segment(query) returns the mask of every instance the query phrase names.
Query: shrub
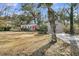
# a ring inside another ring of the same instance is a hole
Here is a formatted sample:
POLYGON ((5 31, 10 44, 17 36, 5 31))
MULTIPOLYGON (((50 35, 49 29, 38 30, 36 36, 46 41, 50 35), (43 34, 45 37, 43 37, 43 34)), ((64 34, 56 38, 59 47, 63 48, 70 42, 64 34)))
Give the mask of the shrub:
MULTIPOLYGON (((69 24, 68 26, 64 26, 64 32, 66 33, 70 33, 70 29, 69 24)), ((79 34, 79 27, 75 25, 74 26, 74 34, 79 34)))
POLYGON ((64 26, 64 32, 66 33, 70 33, 70 29, 69 26, 64 26))
POLYGON ((43 24, 38 27, 40 28, 36 30, 40 33, 38 34, 46 34, 47 32, 47 25, 46 25, 43 24))
POLYGON ((13 27, 9 30, 14 32, 21 31, 21 28, 19 27, 13 28, 13 27))
POLYGON ((73 26, 75 27, 74 29, 75 31, 74 30, 75 34, 79 34, 79 26, 73 26))
POLYGON ((10 31, 11 27, 4 27, 4 31, 10 31))
POLYGON ((4 28, 2 27, 0 27, 0 31, 4 31, 4 28))
POLYGON ((11 27, 0 27, 0 31, 10 31, 11 27))

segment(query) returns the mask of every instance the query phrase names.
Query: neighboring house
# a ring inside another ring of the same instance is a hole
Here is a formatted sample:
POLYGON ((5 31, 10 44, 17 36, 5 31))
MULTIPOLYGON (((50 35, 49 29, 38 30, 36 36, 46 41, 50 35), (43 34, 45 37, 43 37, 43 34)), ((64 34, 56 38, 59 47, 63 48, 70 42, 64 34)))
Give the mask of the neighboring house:
POLYGON ((38 27, 37 24, 29 24, 25 25, 21 25, 21 29, 24 29, 26 32, 26 30, 35 31, 37 28, 38 27))
POLYGON ((32 21, 28 24, 25 23, 21 25, 21 29, 25 31, 30 30, 31 31, 35 31, 38 27, 39 26, 32 21))

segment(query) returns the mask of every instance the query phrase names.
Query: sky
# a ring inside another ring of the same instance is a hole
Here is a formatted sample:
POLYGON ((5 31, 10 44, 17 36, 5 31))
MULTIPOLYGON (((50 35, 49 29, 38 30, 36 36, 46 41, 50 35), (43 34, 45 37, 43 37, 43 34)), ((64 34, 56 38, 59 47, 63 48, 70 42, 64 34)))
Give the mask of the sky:
MULTIPOLYGON (((10 10, 8 10, 8 15, 12 15, 13 13, 20 14, 22 13, 21 9, 21 5, 18 3, 0 3, 0 10, 6 7, 6 6, 10 7, 10 10)), ((65 7, 66 8, 70 7, 65 3, 55 3, 57 4, 53 4, 51 7, 53 10, 57 12, 58 11, 62 8, 65 7)), ((44 16, 40 17, 43 19, 41 20, 48 20, 48 18, 47 9, 45 8, 44 10, 43 8, 39 11, 42 13, 40 14, 44 16)), ((1 16, 5 16, 5 12, 4 14, 1 16)))
MULTIPOLYGON (((53 4, 51 7, 53 10, 57 12, 58 11, 62 8, 68 8, 69 6, 65 3, 55 3, 57 4, 53 4)), ((41 11, 42 15, 47 16, 48 16, 47 13, 47 9, 43 10, 45 9, 41 9, 41 11)), ((45 20, 49 18, 44 17, 47 18, 45 20)))
POLYGON ((21 9, 20 4, 16 3, 0 3, 0 10, 6 7, 6 6, 10 7, 10 10, 8 10, 9 12, 9 14, 15 13, 19 14, 20 12, 21 14, 20 7, 21 9))
MULTIPOLYGON (((6 6, 10 7, 10 10, 7 11, 9 11, 8 14, 10 14, 10 15, 14 13, 19 14, 23 13, 22 12, 21 9, 21 5, 18 3, 0 3, 0 10, 6 6)), ((55 11, 57 12, 58 11, 62 8, 68 8, 70 6, 65 3, 56 3, 52 5, 51 8, 55 11)), ((42 15, 44 16, 48 16, 46 15, 47 13, 47 9, 42 9, 40 10, 42 15)))
MULTIPOLYGON (((19 3, 0 3, 0 11, 3 7, 7 6, 11 7, 11 9, 10 11, 9 9, 10 13, 14 12, 18 14, 22 12, 20 10, 21 7, 19 3)), ((65 4, 61 3, 59 3, 52 6, 52 8, 56 11, 60 9, 58 8, 61 8, 65 6, 65 4)), ((41 11, 45 13, 47 11, 48 10, 43 10, 41 11)))

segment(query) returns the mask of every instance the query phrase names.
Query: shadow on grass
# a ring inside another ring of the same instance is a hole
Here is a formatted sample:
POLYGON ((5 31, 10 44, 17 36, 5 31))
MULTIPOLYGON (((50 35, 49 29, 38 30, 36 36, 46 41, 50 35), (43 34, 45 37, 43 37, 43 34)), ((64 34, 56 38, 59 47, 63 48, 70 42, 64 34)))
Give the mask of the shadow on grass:
POLYGON ((50 46, 55 44, 56 42, 51 41, 45 45, 41 47, 30 55, 33 56, 45 56, 45 52, 49 49, 47 48, 50 48, 50 46))

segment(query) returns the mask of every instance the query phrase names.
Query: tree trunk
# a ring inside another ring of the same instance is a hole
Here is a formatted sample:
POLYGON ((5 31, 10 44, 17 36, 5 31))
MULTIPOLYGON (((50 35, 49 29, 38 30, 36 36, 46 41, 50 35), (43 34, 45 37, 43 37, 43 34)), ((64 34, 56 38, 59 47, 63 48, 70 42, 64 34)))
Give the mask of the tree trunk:
POLYGON ((70 34, 73 35, 74 33, 73 22, 73 4, 71 4, 71 8, 70 15, 70 34))
POLYGON ((54 11, 50 8, 48 8, 48 17, 51 29, 52 33, 52 42, 55 42, 53 43, 57 42, 56 36, 56 32, 55 28, 56 30, 55 19, 55 15, 54 11))
POLYGON ((64 25, 66 25, 65 20, 63 20, 64 25))

